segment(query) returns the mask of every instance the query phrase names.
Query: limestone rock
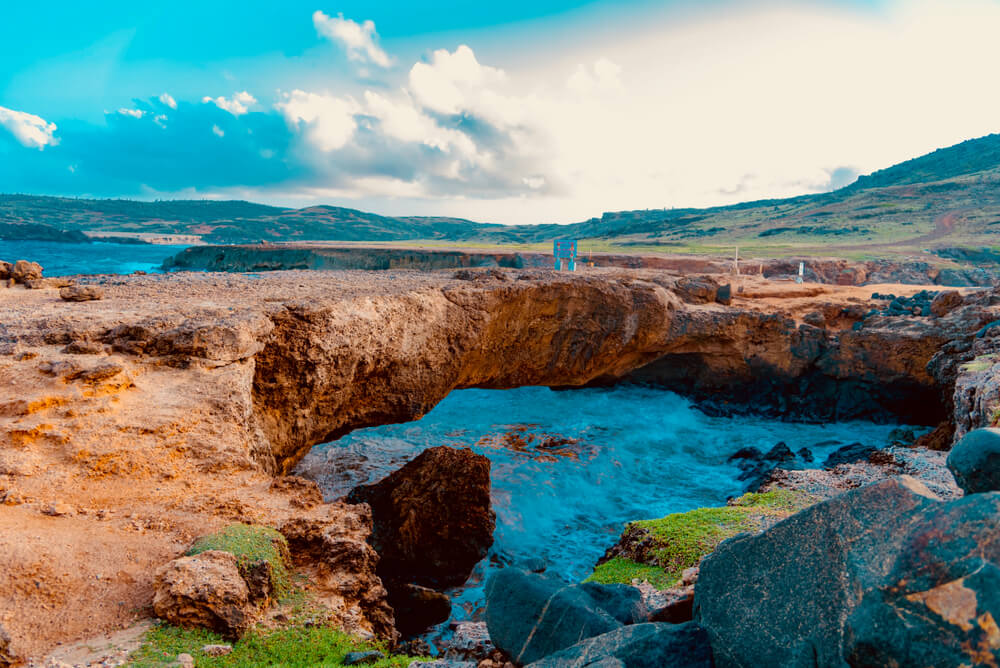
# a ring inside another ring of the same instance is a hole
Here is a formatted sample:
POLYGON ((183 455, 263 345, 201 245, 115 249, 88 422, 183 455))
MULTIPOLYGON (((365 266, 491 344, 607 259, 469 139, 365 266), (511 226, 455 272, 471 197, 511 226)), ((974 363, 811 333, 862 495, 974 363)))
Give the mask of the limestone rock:
POLYGON ((380 556, 377 573, 386 580, 438 588, 460 585, 466 581, 476 563, 482 559, 493 542, 495 515, 490 506, 490 460, 469 450, 441 446, 426 450, 399 470, 377 483, 356 487, 346 499, 352 503, 367 503, 371 506, 374 526, 370 541, 380 556))
POLYGON ((943 317, 959 306, 963 304, 963 298, 960 292, 953 290, 939 292, 930 303, 930 310, 931 314, 937 317, 943 317))
POLYGON ((202 647, 201 651, 209 656, 224 656, 230 654, 233 650, 232 645, 224 644, 210 644, 202 647))
POLYGON ((1000 429, 985 428, 971 431, 964 436, 948 455, 947 465, 961 488, 968 494, 992 491, 1000 491, 1000 429))
POLYGON ((11 278, 11 273, 13 269, 13 265, 11 263, 4 261, 0 261, 0 281, 6 281, 11 278))
POLYGON ((191 654, 185 653, 181 653, 177 655, 176 660, 180 667, 181 668, 194 668, 195 663, 194 658, 191 654))
POLYGON ((42 279, 43 268, 37 263, 24 260, 18 260, 10 271, 10 277, 14 279, 17 283, 24 283, 29 280, 42 279))
POLYGON ((10 647, 11 642, 11 638, 2 625, 0 625, 0 668, 8 668, 14 666, 19 665, 19 659, 13 652, 10 647))
POLYGON ((62 300, 72 302, 78 302, 98 300, 103 298, 103 291, 100 287, 92 285, 74 285, 61 288, 59 293, 62 300))
MULTIPOLYGON (((278 528, 288 541, 296 568, 310 578, 316 598, 331 610, 340 611, 339 623, 346 631, 357 634, 371 634, 394 641, 397 637, 393 612, 387 601, 387 591, 375 573, 378 556, 366 541, 371 525, 370 515, 353 512, 344 518, 332 513, 329 517, 321 519, 296 518, 288 521, 278 528)), ((338 504, 331 504, 331 509, 336 509, 338 504)), ((363 505, 351 510, 363 510, 363 505)))
POLYGON ((622 623, 616 619, 584 590, 578 586, 566 586, 562 581, 550 576, 529 573, 520 569, 508 568, 494 573, 486 583, 486 608, 484 616, 492 640, 497 647, 511 657, 516 663, 527 664, 573 645, 582 639, 599 635, 620 627, 622 623))
POLYGON ((290 505, 297 508, 310 509, 323 503, 323 495, 317 483, 298 476, 282 476, 274 479, 270 486, 271 490, 288 495, 290 505))
POLYGON ((227 552, 212 550, 188 557, 181 557, 170 562, 157 572, 153 607, 157 616, 179 626, 211 629, 229 637, 241 637, 251 625, 255 611, 246 582, 240 574, 235 556, 227 552))
POLYGON ((692 622, 682 624, 648 623, 626 626, 583 641, 530 664, 529 668, 575 668, 580 666, 609 668, 620 666, 630 668, 661 668, 665 667, 712 668, 712 653, 708 636, 703 628, 692 622))

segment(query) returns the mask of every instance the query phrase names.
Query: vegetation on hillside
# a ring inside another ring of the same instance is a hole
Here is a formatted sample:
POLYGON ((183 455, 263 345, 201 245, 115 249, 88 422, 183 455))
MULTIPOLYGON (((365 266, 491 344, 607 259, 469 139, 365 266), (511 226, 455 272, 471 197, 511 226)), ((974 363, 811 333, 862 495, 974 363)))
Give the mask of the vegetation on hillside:
POLYGON ((594 250, 686 252, 728 254, 736 247, 761 254, 834 254, 849 258, 870 251, 874 256, 915 253, 928 249, 992 246, 1000 226, 1000 135, 991 135, 946 148, 874 173, 836 191, 778 200, 765 200, 704 209, 657 209, 611 212, 581 223, 510 226, 482 224, 456 218, 390 217, 330 205, 288 209, 237 201, 173 201, 91 200, 0 194, 0 230, 6 224, 45 224, 61 230, 199 235, 207 243, 242 243, 262 241, 351 241, 392 242, 421 241, 473 245, 512 244, 541 249, 557 237, 578 238, 594 250))

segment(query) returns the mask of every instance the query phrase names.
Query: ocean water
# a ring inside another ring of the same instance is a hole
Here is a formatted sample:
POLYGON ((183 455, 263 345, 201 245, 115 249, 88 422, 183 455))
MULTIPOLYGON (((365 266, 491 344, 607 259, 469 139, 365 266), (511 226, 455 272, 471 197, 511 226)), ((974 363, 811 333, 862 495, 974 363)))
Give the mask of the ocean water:
POLYGON ((839 446, 859 441, 883 447, 893 426, 854 422, 819 425, 750 418, 722 418, 705 416, 682 397, 664 390, 639 386, 621 386, 610 388, 554 391, 536 386, 503 391, 465 390, 453 392, 420 421, 360 430, 314 449, 299 466, 300 473, 318 480, 328 499, 340 498, 356 485, 379 480, 430 446, 468 447, 490 458, 493 505, 497 515, 495 542, 489 557, 480 563, 467 586, 453 591, 453 619, 474 618, 483 601, 481 582, 491 569, 530 558, 544 559, 550 572, 574 583, 588 576, 598 558, 613 544, 627 522, 726 502, 727 498, 744 492, 737 468, 726 459, 746 445, 766 451, 782 440, 794 451, 806 446, 814 453, 816 467, 839 446))
POLYGON ((128 274, 136 271, 159 272, 163 260, 183 250, 187 246, 173 245, 127 244, 101 242, 87 243, 62 243, 42 241, 0 241, 0 260, 11 262, 22 259, 37 262, 42 265, 45 276, 61 276, 79 274, 128 274))

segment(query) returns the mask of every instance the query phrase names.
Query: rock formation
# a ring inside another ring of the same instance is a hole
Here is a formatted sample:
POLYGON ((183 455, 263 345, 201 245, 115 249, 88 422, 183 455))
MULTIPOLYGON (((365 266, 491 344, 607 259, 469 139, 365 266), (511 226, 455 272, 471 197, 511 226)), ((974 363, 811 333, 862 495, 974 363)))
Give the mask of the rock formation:
POLYGON ((196 555, 174 559, 156 573, 156 592, 153 602, 153 608, 157 616, 182 627, 211 629, 227 636, 238 638, 246 632, 254 620, 257 606, 244 579, 238 570, 236 557, 224 551, 208 551, 196 555))
POLYGON ((51 288, 0 290, 0 497, 6 505, 0 524, 0 608, 25 611, 5 623, 18 650, 32 656, 59 641, 129 624, 153 598, 153 572, 182 553, 195 537, 238 520, 280 528, 289 540, 294 562, 314 579, 338 622, 358 632, 392 634, 392 614, 375 568, 378 556, 367 542, 372 520, 363 506, 323 502, 295 485, 272 487, 272 475, 287 473, 310 448, 358 428, 419 418, 455 388, 533 385, 571 386, 632 380, 661 382, 722 411, 742 400, 766 409, 823 416, 901 415, 924 423, 953 422, 959 436, 990 421, 992 386, 976 379, 994 367, 977 356, 992 355, 1000 312, 994 292, 974 293, 943 317, 870 315, 869 290, 742 279, 732 287, 732 304, 686 302, 676 276, 663 271, 597 269, 574 275, 525 268, 469 281, 432 273, 278 272, 257 277, 228 274, 182 274, 95 278, 105 298, 80 305, 63 302, 51 288), (55 517, 42 514, 57 503, 75 510, 55 517))

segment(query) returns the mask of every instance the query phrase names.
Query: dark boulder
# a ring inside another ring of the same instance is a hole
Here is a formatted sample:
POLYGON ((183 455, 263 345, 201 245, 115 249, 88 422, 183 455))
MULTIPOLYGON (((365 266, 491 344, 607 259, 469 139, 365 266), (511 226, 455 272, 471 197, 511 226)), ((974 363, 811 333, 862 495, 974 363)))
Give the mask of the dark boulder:
POLYGON ((887 564, 889 574, 878 587, 868 591, 847 619, 845 634, 845 657, 851 666, 994 666, 1000 664, 1000 631, 995 620, 1000 619, 1000 493, 972 495, 943 504, 935 504, 906 535, 894 561, 887 564))
POLYGON ((388 591, 388 601, 395 614, 396 628, 403 637, 410 637, 419 633, 431 626, 444 622, 451 616, 451 602, 447 595, 432 589, 413 584, 389 586, 388 591))
POLYGON ((995 491, 1000 491, 1000 429, 985 428, 971 431, 964 436, 948 455, 947 465, 959 486, 968 494, 995 491))
POLYGON ((795 459, 795 455, 787 445, 785 442, 779 442, 766 453, 763 457, 766 461, 781 462, 790 461, 795 459))
POLYGON ((493 541, 495 518, 490 499, 490 460, 467 449, 458 449, 441 446, 428 449, 400 469, 377 483, 357 487, 346 498, 351 503, 367 503, 371 506, 374 526, 370 542, 380 556, 377 572, 391 589, 391 583, 414 584, 439 589, 464 584, 473 568, 486 554, 493 541))
POLYGON ((606 668, 621 666, 625 668, 712 668, 712 654, 707 633, 695 623, 689 622, 681 624, 647 623, 627 626, 585 640, 530 664, 530 668, 606 668))
POLYGON ((507 568, 493 574, 486 583, 486 608, 484 617, 493 643, 517 663, 527 664, 573 645, 586 638, 594 637, 621 627, 622 623, 608 611, 619 613, 626 606, 612 601, 614 591, 596 601, 592 594, 593 588, 566 584, 551 576, 530 573, 521 569, 507 568))
POLYGON ((717 291, 715 297, 716 302, 723 305, 731 305, 732 301, 732 288, 731 284, 720 285, 717 291))
MULTIPOLYGON (((900 665, 959 665, 960 661, 915 661, 907 639, 949 647, 972 648, 995 660, 1000 647, 975 644, 989 635, 990 621, 1000 616, 996 591, 989 583, 988 571, 1000 564, 1000 494, 984 494, 942 503, 914 479, 902 476, 848 492, 800 512, 756 536, 740 536, 725 542, 702 561, 695 591, 695 620, 709 631, 717 666, 791 666, 900 665), (951 592, 934 590, 962 579, 972 596, 959 592, 963 617, 960 624, 946 623, 951 592), (979 582, 968 579, 981 570, 985 574, 979 582)), ((971 665, 980 664, 969 655, 962 660, 971 665)))
POLYGON ((624 584, 612 584, 584 583, 576 586, 587 595, 603 610, 622 624, 634 624, 648 621, 650 613, 639 590, 632 586, 624 584))
POLYGON ((841 464, 847 464, 866 460, 878 449, 873 446, 857 443, 853 443, 839 448, 828 456, 823 464, 823 468, 833 468, 841 464))

